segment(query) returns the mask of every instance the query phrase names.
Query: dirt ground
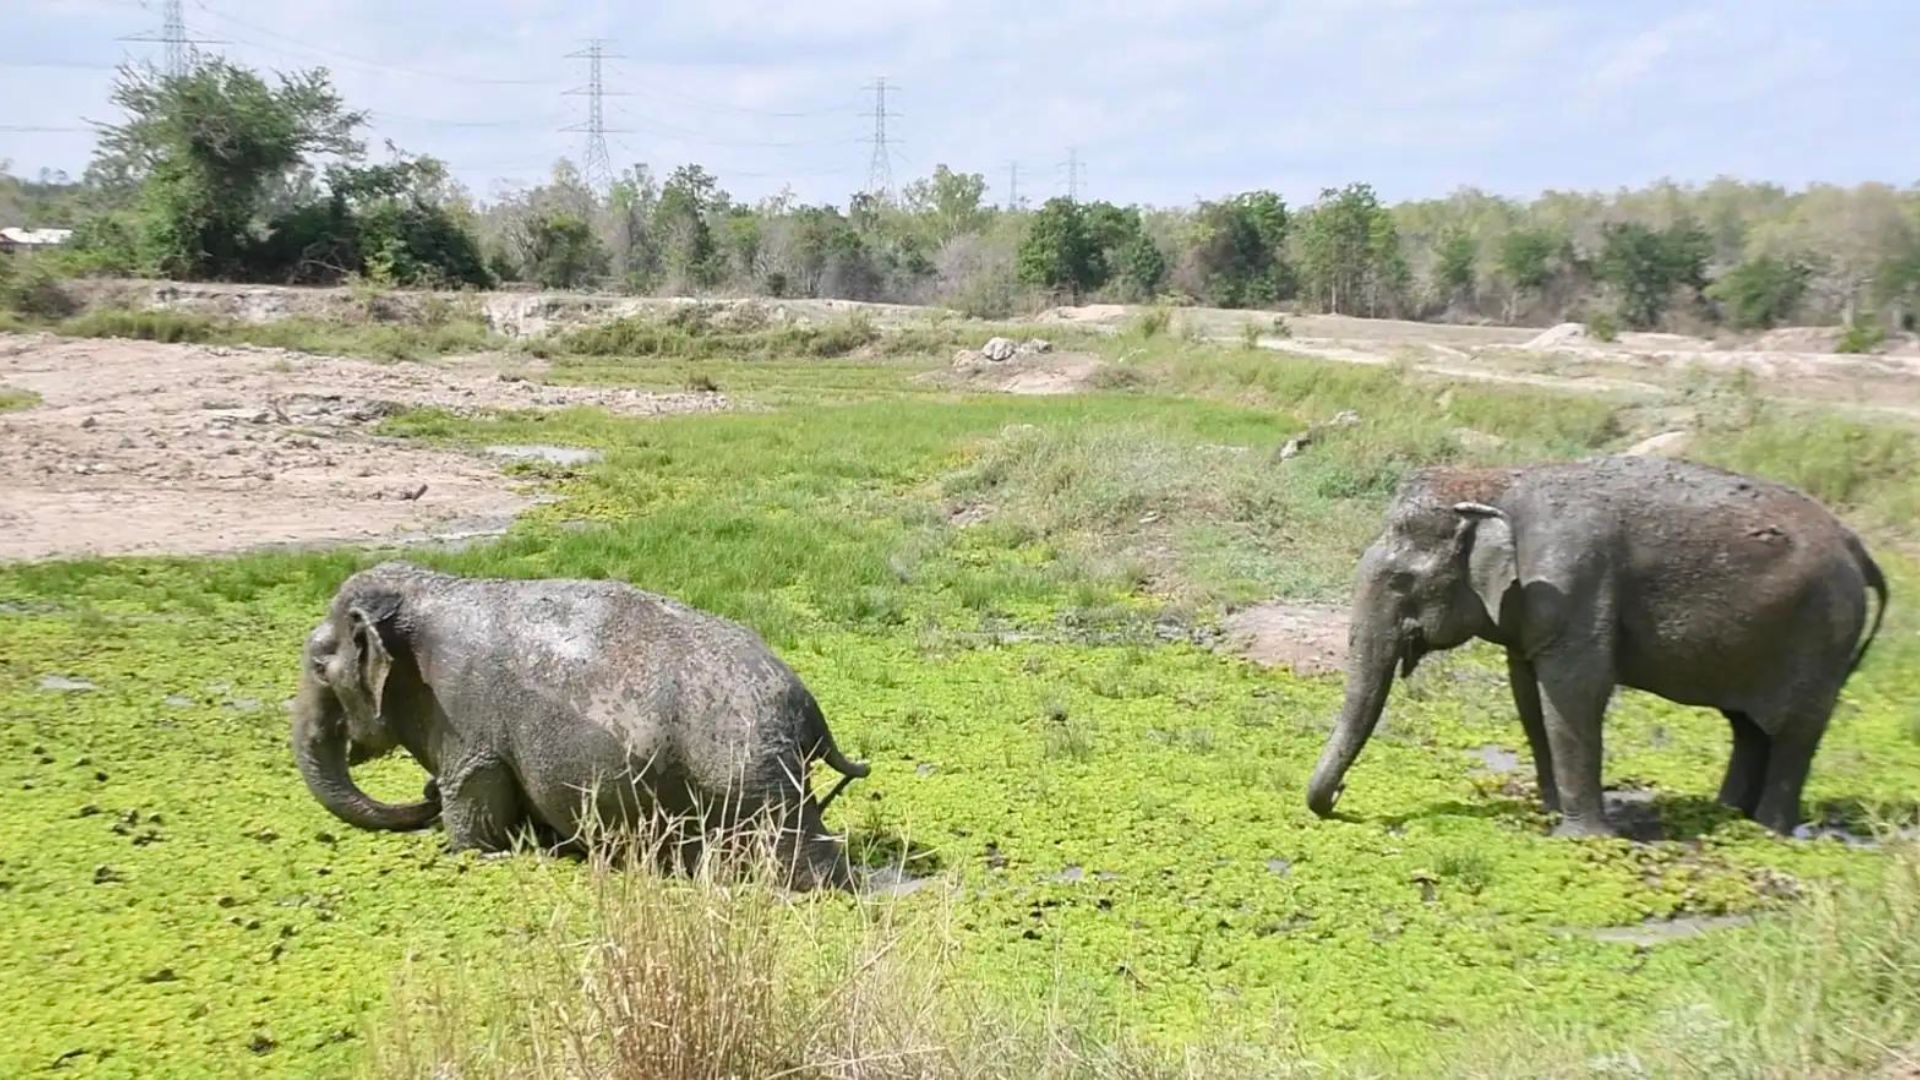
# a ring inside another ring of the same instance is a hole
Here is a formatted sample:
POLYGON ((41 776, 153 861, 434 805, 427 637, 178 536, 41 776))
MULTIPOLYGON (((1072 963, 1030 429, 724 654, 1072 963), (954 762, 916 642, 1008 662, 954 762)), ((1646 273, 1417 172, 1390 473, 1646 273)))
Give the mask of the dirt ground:
POLYGON ((725 409, 721 394, 654 394, 628 390, 551 387, 529 381, 482 358, 430 364, 385 364, 272 350, 0 334, 0 386, 34 392, 39 405, 0 414, 0 561, 120 554, 208 554, 287 544, 415 540, 496 532, 538 496, 501 472, 506 463, 529 452, 506 447, 492 458, 423 448, 371 435, 377 421, 410 406, 435 405, 457 412, 592 405, 639 416, 725 409))
POLYGON ((1040 396, 1082 393, 1099 388, 1100 373, 1107 365, 1098 357, 1085 352, 1050 352, 1022 354, 1002 362, 992 362, 973 356, 964 362, 957 361, 951 371, 929 373, 930 380, 966 390, 1040 396))
MULTIPOLYGON (((1544 328, 1439 324, 1330 315, 1284 315, 1285 333, 1277 330, 1273 313, 1183 307, 1175 312, 1173 331, 1221 341, 1240 341, 1244 325, 1260 326, 1259 346, 1276 352, 1374 366, 1398 366, 1439 377, 1645 398, 1665 397, 1702 379, 1752 376, 1762 396, 1920 423, 1920 339, 1901 338, 1877 355, 1837 354, 1838 328, 1789 326, 1760 334, 1711 339, 1664 333, 1624 333, 1613 343, 1590 339, 1578 323, 1544 328)), ((1139 315, 1141 308, 1109 304, 1054 308, 1042 313, 1036 321, 1106 332, 1120 331, 1139 315)))
POLYGON ((1283 667, 1298 675, 1309 676, 1340 672, 1346 655, 1349 618, 1346 609, 1327 605, 1293 604, 1277 601, 1254 605, 1229 614, 1224 621, 1221 648, 1266 667, 1283 667))

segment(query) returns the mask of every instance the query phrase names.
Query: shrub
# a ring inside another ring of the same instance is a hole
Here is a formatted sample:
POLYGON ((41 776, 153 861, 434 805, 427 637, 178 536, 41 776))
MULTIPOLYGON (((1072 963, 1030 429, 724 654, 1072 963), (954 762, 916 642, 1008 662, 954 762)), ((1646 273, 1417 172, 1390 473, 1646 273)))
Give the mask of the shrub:
POLYGON ((1874 352, 1884 343, 1886 336, 1884 328, 1872 317, 1860 316, 1847 326, 1836 348, 1836 352, 1847 354, 1862 354, 1874 352))
POLYGON ((1605 343, 1611 343, 1618 340, 1619 327, 1616 318, 1609 312, 1598 312, 1590 315, 1585 325, 1587 336, 1593 340, 1605 343))
POLYGON ((15 256, 0 256, 0 307, 32 319, 55 320, 71 316, 80 305, 67 290, 52 267, 41 262, 37 255, 21 259, 15 256), (13 265, 17 260, 25 265, 13 265))

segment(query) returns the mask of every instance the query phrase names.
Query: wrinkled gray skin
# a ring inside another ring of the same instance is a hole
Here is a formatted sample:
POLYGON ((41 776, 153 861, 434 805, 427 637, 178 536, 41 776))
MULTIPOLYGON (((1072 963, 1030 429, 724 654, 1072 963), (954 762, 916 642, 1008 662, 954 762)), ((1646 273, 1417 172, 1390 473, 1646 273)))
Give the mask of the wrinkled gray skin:
POLYGON ((1356 575, 1343 711, 1309 783, 1308 805, 1321 816, 1331 813, 1345 774, 1378 722, 1396 672, 1409 675, 1423 654, 1481 638, 1506 647, 1513 696, 1533 754, 1544 803, 1562 814, 1559 835, 1609 834, 1602 812, 1602 719, 1616 684, 1644 690, 1682 704, 1717 708, 1732 725, 1732 755, 1718 799, 1775 831, 1790 832, 1799 823, 1801 789, 1841 688, 1867 649, 1887 605, 1886 581, 1853 532, 1812 499, 1789 488, 1694 464, 1633 457, 1507 470, 1430 469, 1408 479, 1389 509, 1384 531, 1362 558, 1356 575), (1870 588, 1879 595, 1872 628, 1863 640, 1870 588))
POLYGON ((851 885, 848 861, 841 844, 825 835, 821 813, 847 781, 869 771, 840 754, 811 693, 759 638, 742 626, 613 581, 462 579, 391 561, 348 578, 307 642, 293 728, 293 753, 310 790, 336 817, 364 829, 415 829, 443 816, 450 849, 502 850, 527 825, 578 838, 584 826, 634 824, 656 813, 724 828, 769 811, 780 825, 781 851, 798 888, 851 885), (347 765, 403 747, 434 776, 422 803, 390 806, 365 795, 352 780, 347 765), (807 790, 808 762, 825 760, 844 777, 823 803, 807 790))

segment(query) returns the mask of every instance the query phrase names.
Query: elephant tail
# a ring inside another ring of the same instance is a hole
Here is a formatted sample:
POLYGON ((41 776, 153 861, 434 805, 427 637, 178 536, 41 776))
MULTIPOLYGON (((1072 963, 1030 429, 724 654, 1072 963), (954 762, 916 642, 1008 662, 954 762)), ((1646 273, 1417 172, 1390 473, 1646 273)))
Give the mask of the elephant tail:
POLYGON ((1877 594, 1878 602, 1872 623, 1858 646, 1848 670, 1849 677, 1858 668, 1878 634, 1889 602, 1889 589, 1884 573, 1871 557, 1858 537, 1848 533, 1848 545, 1865 579, 1866 586, 1877 594))
POLYGON ((819 808, 823 813, 852 781, 869 775, 872 767, 867 763, 854 761, 845 756, 834 740, 822 711, 810 693, 803 693, 802 709, 809 732, 805 742, 809 747, 808 758, 817 757, 841 774, 841 778, 820 802, 819 808))

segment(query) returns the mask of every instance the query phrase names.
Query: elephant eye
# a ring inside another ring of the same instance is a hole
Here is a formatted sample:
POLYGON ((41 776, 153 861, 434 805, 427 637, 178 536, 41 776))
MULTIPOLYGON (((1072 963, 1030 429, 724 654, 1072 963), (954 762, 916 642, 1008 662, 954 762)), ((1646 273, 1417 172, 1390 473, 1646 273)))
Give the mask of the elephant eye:
POLYGON ((1416 577, 1409 571, 1395 571, 1390 575, 1388 583, 1390 588, 1394 591, 1404 593, 1412 591, 1416 577))

